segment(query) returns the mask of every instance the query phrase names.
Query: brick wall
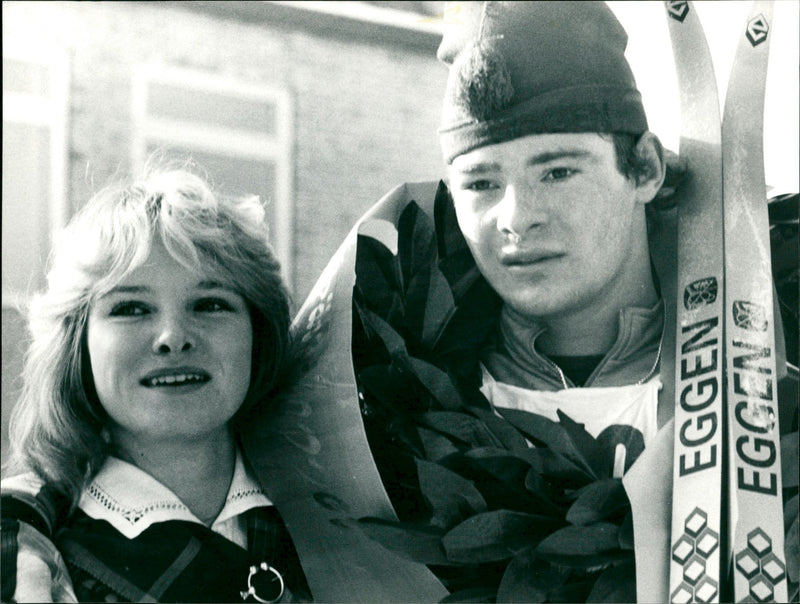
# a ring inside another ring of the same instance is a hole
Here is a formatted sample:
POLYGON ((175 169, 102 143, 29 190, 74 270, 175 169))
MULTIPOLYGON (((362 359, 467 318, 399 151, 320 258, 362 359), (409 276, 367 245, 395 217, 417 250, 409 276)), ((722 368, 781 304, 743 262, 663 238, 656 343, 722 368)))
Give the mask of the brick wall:
MULTIPOLYGON (((201 70, 246 83, 285 87, 294 98, 294 284, 296 304, 300 304, 326 263, 357 218, 383 194, 401 182, 436 179, 443 173, 436 134, 440 100, 446 76, 432 52, 329 34, 300 27, 228 19, 164 3, 136 2, 3 2, 3 43, 20 39, 59 44, 70 54, 70 105, 68 147, 68 214, 78 207, 109 180, 130 174, 133 133, 132 116, 132 74, 139 63, 153 63, 201 70)), ((3 453, 7 414, 16 396, 14 385, 20 362, 20 315, 3 309, 3 453)))
POLYGON ((289 89, 294 98, 295 291, 299 300, 306 294, 326 262, 357 217, 390 188, 402 181, 438 178, 442 171, 436 132, 440 100, 446 74, 433 55, 400 47, 383 47, 375 42, 344 40, 287 27, 227 20, 157 3, 3 3, 4 35, 44 36, 65 46, 71 52, 71 104, 69 145, 69 201, 76 208, 108 180, 128 173, 132 166, 131 77, 137 63, 150 62, 202 70, 247 83, 275 85, 289 89))

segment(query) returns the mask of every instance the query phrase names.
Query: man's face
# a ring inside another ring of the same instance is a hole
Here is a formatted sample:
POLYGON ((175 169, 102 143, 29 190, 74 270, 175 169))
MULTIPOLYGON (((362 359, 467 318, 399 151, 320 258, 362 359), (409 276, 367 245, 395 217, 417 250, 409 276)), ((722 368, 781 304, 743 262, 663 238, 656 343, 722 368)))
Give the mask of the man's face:
POLYGON ((632 259, 648 252, 644 229, 643 205, 652 195, 652 187, 646 191, 620 173, 612 140, 593 133, 532 135, 480 148, 455 158, 449 170, 450 184, 460 228, 483 275, 506 303, 524 316, 543 320, 590 314, 623 297, 640 265, 632 259))

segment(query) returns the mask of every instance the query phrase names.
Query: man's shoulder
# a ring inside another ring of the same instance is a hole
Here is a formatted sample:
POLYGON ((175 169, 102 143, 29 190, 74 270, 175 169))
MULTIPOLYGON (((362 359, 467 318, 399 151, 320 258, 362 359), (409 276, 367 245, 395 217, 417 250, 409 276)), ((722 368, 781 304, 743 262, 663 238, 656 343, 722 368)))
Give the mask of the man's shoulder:
POLYGON ((800 331, 800 305, 798 300, 800 279, 800 241, 798 229, 800 213, 800 194, 794 193, 773 197, 769 202, 770 245, 773 279, 778 300, 785 339, 787 361, 796 367, 799 361, 798 356, 800 345, 798 338, 800 331))

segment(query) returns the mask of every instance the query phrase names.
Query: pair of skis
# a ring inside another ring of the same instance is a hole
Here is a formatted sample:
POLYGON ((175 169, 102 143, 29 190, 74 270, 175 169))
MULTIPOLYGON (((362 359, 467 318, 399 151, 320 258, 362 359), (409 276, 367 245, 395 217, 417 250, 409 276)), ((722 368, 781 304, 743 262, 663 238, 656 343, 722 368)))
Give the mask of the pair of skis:
POLYGON ((754 1, 735 57, 721 120, 712 61, 702 28, 691 2, 667 0, 666 7, 681 96, 682 128, 679 155, 688 162, 690 175, 678 201, 678 269, 675 362, 675 445, 669 594, 671 602, 760 601, 785 601, 787 597, 778 417, 775 330, 768 219, 763 160, 763 108, 773 2, 754 1))

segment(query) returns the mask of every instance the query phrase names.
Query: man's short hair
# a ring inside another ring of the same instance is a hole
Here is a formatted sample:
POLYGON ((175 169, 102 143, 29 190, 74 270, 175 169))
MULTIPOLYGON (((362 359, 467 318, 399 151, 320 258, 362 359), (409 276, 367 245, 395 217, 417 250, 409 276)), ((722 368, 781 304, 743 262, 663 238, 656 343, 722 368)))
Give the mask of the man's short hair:
MULTIPOLYGON (((616 132, 611 134, 616 156, 618 170, 628 179, 637 183, 650 175, 651 168, 646 158, 641 154, 637 144, 642 135, 620 132, 616 132)), ((604 138, 608 136, 601 134, 604 138)))

